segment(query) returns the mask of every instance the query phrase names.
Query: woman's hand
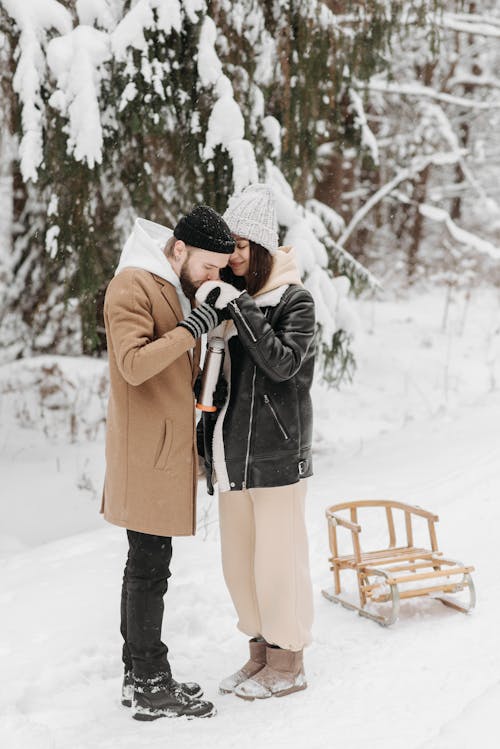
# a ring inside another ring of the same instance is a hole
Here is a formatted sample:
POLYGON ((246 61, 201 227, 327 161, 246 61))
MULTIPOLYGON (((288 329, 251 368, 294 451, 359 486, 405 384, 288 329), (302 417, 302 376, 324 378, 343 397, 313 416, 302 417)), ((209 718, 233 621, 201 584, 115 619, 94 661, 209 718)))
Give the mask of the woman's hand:
POLYGON ((196 294, 196 299, 200 305, 205 303, 217 310, 222 310, 226 308, 228 303, 240 296, 243 292, 237 289, 230 284, 222 281, 205 281, 199 288, 196 294), (212 293, 216 290, 220 293, 212 293))

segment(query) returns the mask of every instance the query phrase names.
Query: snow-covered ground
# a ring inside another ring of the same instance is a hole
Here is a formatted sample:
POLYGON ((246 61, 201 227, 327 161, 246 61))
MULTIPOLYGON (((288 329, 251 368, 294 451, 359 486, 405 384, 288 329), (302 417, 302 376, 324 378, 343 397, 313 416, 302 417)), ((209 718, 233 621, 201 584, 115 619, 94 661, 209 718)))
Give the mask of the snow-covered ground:
POLYGON ((308 515, 316 612, 313 646, 305 653, 309 690, 289 697, 253 703, 217 695, 217 680, 241 665, 246 656, 244 637, 235 630, 235 616, 220 572, 216 501, 200 488, 198 536, 175 540, 172 583, 166 599, 165 634, 176 679, 198 679, 219 710, 216 718, 202 721, 161 720, 151 724, 137 724, 119 702, 121 668, 118 617, 120 585, 126 546, 122 530, 104 524, 98 514, 103 467, 102 430, 99 425, 101 363, 87 360, 30 360, 0 367, 0 470, 2 475, 0 550, 0 746, 4 749, 110 749, 177 747, 328 747, 384 749, 492 749, 498 746, 496 715, 500 701, 500 584, 497 572, 500 471, 500 305, 496 290, 476 290, 464 320, 464 298, 451 307, 447 331, 440 330, 445 294, 440 291, 360 305, 359 371, 353 384, 337 394, 315 385, 316 429, 316 466, 309 486, 308 515), (420 505, 439 514, 438 537, 445 554, 476 566, 477 609, 467 617, 434 601, 403 603, 400 620, 388 630, 324 600, 320 590, 331 585, 324 508, 338 500, 387 496, 420 505), (42 391, 34 372, 41 362, 50 369, 56 362, 69 380, 93 380, 95 387, 42 391))

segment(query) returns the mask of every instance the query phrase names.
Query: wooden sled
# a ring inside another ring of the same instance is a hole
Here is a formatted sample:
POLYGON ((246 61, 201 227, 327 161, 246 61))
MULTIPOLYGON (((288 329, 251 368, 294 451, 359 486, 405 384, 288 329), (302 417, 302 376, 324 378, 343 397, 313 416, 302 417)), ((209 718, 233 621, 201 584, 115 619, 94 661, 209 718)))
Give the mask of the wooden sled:
POLYGON ((470 574, 475 568, 444 557, 438 548, 435 525, 439 517, 418 507, 391 500, 360 500, 333 505, 326 510, 331 555, 329 559, 334 580, 334 589, 321 591, 325 598, 355 611, 385 627, 393 624, 398 618, 401 600, 427 596, 436 598, 444 604, 466 614, 475 606, 475 588, 470 574), (358 511, 364 508, 379 508, 385 511, 389 540, 388 548, 370 551, 361 551, 361 527, 358 522, 358 511), (356 573, 359 596, 359 606, 341 597, 341 571, 350 570, 356 573), (416 548, 414 544, 412 520, 416 515, 427 520, 431 548, 416 548), (337 527, 343 528, 351 533, 353 553, 348 555, 338 555, 337 527), (395 510, 404 513, 406 545, 398 547, 396 537, 395 510), (467 606, 447 596, 460 592, 468 588, 469 601, 467 606), (373 604, 389 604, 389 612, 385 615, 371 612, 366 606, 373 604), (348 510, 349 520, 337 513, 348 510))

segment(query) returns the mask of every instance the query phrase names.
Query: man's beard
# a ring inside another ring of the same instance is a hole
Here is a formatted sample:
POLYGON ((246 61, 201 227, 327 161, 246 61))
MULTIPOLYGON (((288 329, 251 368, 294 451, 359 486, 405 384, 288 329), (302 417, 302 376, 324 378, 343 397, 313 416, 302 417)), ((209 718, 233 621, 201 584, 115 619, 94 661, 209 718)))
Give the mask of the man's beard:
POLYGON ((189 272, 188 263, 188 259, 186 259, 183 264, 181 268, 179 277, 182 290, 184 294, 190 301, 194 301, 198 286, 193 281, 189 272))

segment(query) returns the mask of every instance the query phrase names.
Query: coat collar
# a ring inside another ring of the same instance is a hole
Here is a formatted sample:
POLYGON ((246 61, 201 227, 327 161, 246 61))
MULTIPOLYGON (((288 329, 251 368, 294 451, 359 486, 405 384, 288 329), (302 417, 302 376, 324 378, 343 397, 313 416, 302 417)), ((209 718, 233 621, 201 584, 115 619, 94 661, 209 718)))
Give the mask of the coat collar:
POLYGON ((156 274, 152 274, 154 279, 161 287, 161 292, 164 297, 170 306, 176 317, 178 322, 182 321, 184 318, 182 311, 181 306, 177 292, 173 284, 156 274))

